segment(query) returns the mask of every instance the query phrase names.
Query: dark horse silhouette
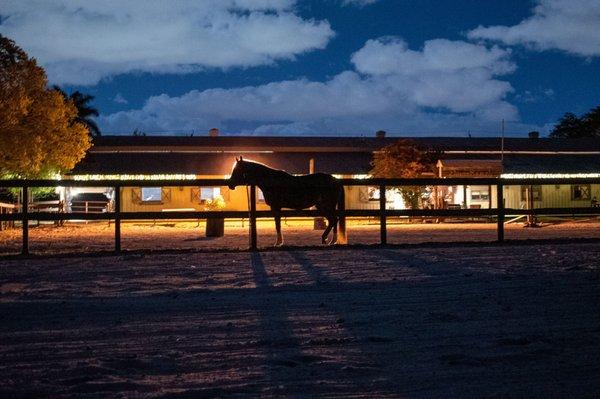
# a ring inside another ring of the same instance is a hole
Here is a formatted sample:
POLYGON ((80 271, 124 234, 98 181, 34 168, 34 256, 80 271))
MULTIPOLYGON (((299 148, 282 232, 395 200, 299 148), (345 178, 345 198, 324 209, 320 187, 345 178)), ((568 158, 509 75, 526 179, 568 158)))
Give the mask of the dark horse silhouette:
POLYGON ((329 244, 334 244, 337 240, 337 228, 338 218, 336 214, 336 206, 338 202, 344 200, 344 192, 343 187, 336 178, 328 174, 322 173, 295 176, 281 170, 274 169, 260 163, 244 160, 240 157, 236 162, 231 174, 228 185, 232 190, 239 185, 254 185, 259 187, 263 194, 266 204, 270 206, 274 215, 277 234, 276 246, 283 245, 281 230, 281 208, 287 208, 299 210, 315 206, 327 220, 328 224, 322 235, 322 243, 325 244, 330 233, 333 228, 333 236, 329 244))

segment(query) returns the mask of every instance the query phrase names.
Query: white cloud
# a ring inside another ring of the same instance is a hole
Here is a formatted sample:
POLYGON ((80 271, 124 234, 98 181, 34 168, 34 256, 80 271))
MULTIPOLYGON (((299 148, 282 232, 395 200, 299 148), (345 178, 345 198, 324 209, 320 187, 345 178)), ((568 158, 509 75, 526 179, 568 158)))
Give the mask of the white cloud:
POLYGON ((533 15, 514 26, 503 26, 479 27, 469 32, 468 36, 472 39, 486 39, 500 41, 509 45, 523 45, 540 50, 558 49, 573 54, 586 57, 600 56, 600 1, 596 0, 538 0, 538 4, 533 10, 533 15))
POLYGON ((301 79, 230 89, 193 90, 181 96, 172 97, 165 94, 149 98, 141 109, 121 112, 99 118, 105 132, 130 132, 137 127, 145 131, 204 131, 213 126, 219 126, 224 132, 251 134, 365 134, 381 128, 394 132, 452 132, 481 129, 493 129, 501 119, 518 120, 518 111, 504 99, 513 89, 509 83, 495 78, 515 70, 508 51, 493 47, 441 40, 427 41, 421 51, 410 50, 400 39, 369 40, 351 59, 357 70, 343 72, 324 82, 301 79))
POLYGON ((328 22, 303 19, 294 13, 295 0, 215 0, 166 2, 161 0, 148 1, 144 0, 127 1, 113 0, 94 1, 84 0, 30 0, 3 0, 0 13, 3 17, 0 33, 10 37, 44 65, 52 83, 93 85, 103 78, 133 71, 143 71, 167 73, 186 73, 208 68, 246 67, 269 64, 282 59, 292 59, 298 54, 325 47, 334 34, 328 22))

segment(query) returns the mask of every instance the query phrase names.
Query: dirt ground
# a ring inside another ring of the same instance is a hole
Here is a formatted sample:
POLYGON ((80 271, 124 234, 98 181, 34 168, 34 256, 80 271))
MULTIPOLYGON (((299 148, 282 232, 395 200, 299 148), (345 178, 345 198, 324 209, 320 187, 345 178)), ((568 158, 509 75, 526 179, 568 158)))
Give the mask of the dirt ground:
POLYGON ((463 397, 599 397, 600 391, 600 243, 562 243, 394 248, 344 248, 247 252, 139 254, 0 259, 0 397, 70 397, 74 398, 129 397, 195 398, 200 397, 463 397))
MULTIPOLYGON (((129 222, 122 225, 122 246, 123 250, 216 249, 229 249, 236 250, 248 248, 248 226, 246 221, 243 227, 240 221, 226 221, 225 236, 220 238, 208 238, 204 236, 205 223, 187 222, 162 222, 158 221, 154 224, 129 222)), ((30 226, 30 248, 32 253, 49 254, 72 252, 91 252, 110 251, 114 249, 114 225, 110 225, 106 222, 88 224, 78 223, 71 223, 61 227, 50 225, 30 226)), ((388 225, 388 243, 393 244, 404 244, 442 242, 491 242, 497 240, 496 223, 424 223, 402 224, 391 221, 388 225)), ((540 228, 524 228, 522 223, 508 224, 505 228, 505 236, 507 240, 600 238, 600 219, 596 218, 588 221, 568 222, 545 224, 540 228)), ((285 220, 283 224, 284 244, 292 246, 318 246, 320 242, 320 231, 315 231, 308 221, 285 220)), ((349 244, 378 244, 380 239, 379 226, 374 220, 371 224, 363 222, 349 221, 347 230, 349 244)), ((21 230, 17 228, 0 232, 0 256, 19 253, 21 249, 21 230)), ((261 220, 258 224, 258 245, 263 248, 271 247, 275 241, 274 225, 272 220, 261 220)))

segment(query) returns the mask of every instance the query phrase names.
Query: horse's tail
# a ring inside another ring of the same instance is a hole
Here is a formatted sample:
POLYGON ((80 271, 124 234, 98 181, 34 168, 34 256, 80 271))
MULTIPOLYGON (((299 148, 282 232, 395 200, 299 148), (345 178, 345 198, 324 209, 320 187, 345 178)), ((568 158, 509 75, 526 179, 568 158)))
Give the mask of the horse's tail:
MULTIPOLYGON (((337 243, 342 244, 347 244, 346 227, 346 220, 344 215, 338 216, 336 225, 337 231, 337 243)), ((338 203, 337 206, 338 211, 345 211, 345 191, 344 186, 340 184, 339 189, 338 203)))

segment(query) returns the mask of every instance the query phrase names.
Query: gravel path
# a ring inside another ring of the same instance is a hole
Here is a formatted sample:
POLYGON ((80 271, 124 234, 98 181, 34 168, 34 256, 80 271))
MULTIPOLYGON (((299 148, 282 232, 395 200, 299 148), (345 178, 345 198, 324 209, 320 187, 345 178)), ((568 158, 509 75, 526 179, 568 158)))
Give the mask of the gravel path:
POLYGON ((599 397, 600 385, 600 245, 596 243, 573 244, 449 246, 440 248, 291 250, 260 252, 153 254, 0 260, 0 397, 176 397, 180 398, 250 396, 285 397, 599 397))

